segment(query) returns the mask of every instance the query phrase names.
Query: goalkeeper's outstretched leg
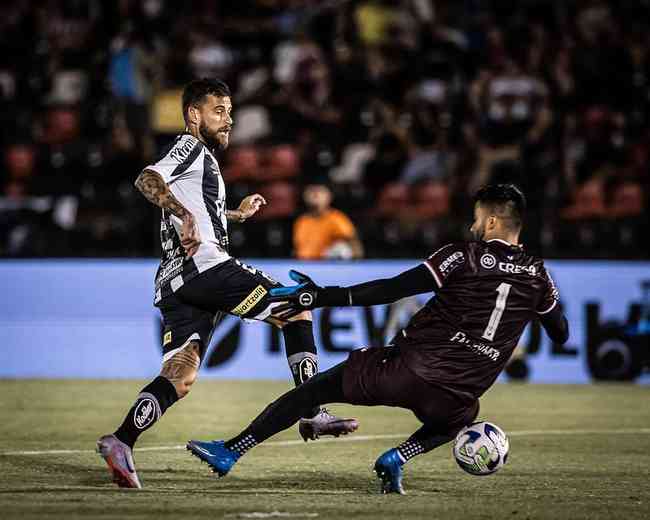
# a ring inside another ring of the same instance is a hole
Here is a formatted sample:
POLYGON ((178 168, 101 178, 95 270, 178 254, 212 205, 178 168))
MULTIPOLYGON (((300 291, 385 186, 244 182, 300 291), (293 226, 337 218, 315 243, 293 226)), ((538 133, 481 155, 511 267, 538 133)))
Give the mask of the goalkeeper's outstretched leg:
MULTIPOLYGON (((187 448, 192 454, 210 465, 213 471, 224 477, 242 456, 254 447, 276 434, 291 426, 313 407, 336 402, 369 406, 385 405, 410 409, 425 424, 405 442, 381 456, 375 464, 375 470, 382 481, 382 491, 402 493, 402 466, 411 457, 426 452, 451 440, 457 431, 473 420, 478 411, 478 400, 468 405, 458 401, 444 391, 421 380, 403 364, 399 350, 395 348, 375 348, 354 351, 345 362, 315 376, 302 385, 286 393, 271 404, 238 435, 226 441, 188 441, 187 448)), ((356 420, 343 420, 344 433, 351 433, 359 427, 356 420)))

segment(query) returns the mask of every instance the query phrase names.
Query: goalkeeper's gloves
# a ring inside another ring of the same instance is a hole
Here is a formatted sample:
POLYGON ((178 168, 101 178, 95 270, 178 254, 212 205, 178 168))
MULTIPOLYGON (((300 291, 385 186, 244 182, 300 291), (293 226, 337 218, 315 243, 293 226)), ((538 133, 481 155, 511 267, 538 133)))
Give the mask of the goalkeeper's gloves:
POLYGON ((309 276, 294 270, 289 270, 289 276, 297 285, 286 287, 277 287, 270 289, 268 301, 272 303, 279 302, 284 302, 273 309, 272 313, 275 317, 286 320, 304 311, 319 307, 351 305, 349 289, 340 287, 319 287, 309 276))

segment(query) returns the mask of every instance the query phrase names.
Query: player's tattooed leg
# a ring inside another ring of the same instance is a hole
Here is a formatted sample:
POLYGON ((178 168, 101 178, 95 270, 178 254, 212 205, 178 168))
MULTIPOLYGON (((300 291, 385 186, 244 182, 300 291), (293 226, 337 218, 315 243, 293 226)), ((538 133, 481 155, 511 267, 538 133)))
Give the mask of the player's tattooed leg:
POLYGON ((197 377, 200 364, 200 344, 196 341, 191 341, 186 347, 178 352, 163 364, 161 375, 173 384, 176 390, 179 399, 185 397, 189 392, 197 377))
POLYGON ((199 354, 200 348, 198 342, 193 341, 163 364, 162 373, 148 385, 142 389, 134 404, 127 414, 121 426, 116 430, 115 435, 119 440, 132 448, 140 435, 155 424, 170 406, 189 393, 190 388, 196 379, 200 360, 199 354))

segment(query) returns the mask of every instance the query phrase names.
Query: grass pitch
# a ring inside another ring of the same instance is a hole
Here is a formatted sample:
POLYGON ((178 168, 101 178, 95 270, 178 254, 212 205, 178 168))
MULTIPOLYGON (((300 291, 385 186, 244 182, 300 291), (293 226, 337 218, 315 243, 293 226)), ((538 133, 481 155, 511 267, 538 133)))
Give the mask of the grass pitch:
POLYGON ((198 381, 189 397, 169 410, 158 425, 142 436, 135 457, 143 491, 119 490, 110 482, 103 461, 92 452, 96 438, 115 429, 144 381, 0 381, 0 518, 152 518, 163 519, 196 518, 346 518, 391 519, 399 518, 570 519, 646 519, 650 517, 650 388, 636 386, 596 385, 575 386, 497 385, 483 398, 480 417, 497 423, 511 436, 510 462, 496 475, 475 478, 462 472, 453 461, 448 445, 411 461, 405 468, 406 496, 381 496, 371 468, 377 456, 419 427, 417 422, 407 411, 334 405, 336 413, 360 418, 360 431, 343 440, 303 444, 294 427, 253 450, 221 481, 180 447, 188 438, 226 438, 242 429, 270 400, 288 388, 285 382, 198 381))

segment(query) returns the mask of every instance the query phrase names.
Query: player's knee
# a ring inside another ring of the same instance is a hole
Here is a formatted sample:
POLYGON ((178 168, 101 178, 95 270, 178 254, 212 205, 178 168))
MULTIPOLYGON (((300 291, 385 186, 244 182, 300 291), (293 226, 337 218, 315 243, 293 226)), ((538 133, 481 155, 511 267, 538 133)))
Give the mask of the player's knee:
POLYGON ((192 386, 197 379, 200 362, 200 347, 198 342, 192 341, 182 350, 177 353, 164 363, 162 368, 161 375, 169 380, 174 385, 179 399, 185 397, 190 391, 192 386))
POLYGON ((196 371, 186 374, 182 379, 174 383, 178 397, 181 399, 189 394, 192 386, 197 378, 197 372, 196 371))

